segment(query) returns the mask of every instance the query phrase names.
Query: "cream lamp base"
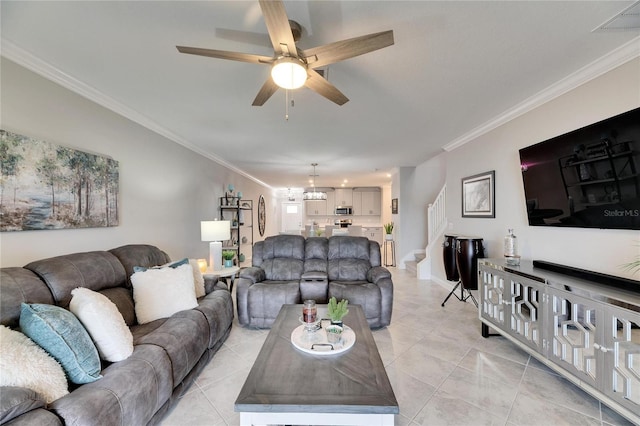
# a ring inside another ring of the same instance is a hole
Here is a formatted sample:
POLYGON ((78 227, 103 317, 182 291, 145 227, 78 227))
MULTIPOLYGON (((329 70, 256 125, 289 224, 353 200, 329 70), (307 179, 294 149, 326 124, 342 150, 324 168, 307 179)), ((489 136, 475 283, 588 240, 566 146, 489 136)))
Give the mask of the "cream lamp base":
POLYGON ((210 268, 215 271, 219 271, 223 269, 222 260, 222 241, 214 241, 209 243, 209 262, 210 268))

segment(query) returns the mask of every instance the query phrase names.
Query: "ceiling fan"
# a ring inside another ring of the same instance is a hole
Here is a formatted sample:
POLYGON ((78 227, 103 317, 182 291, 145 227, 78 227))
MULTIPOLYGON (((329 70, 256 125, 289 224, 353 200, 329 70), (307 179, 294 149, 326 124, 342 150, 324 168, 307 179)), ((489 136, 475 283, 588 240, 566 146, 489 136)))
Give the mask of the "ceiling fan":
POLYGON ((272 66, 271 75, 263 85, 253 102, 252 106, 262 106, 275 92, 278 88, 293 89, 305 86, 338 105, 344 105, 349 99, 315 69, 383 48, 394 44, 393 30, 379 32, 331 43, 313 48, 302 50, 296 47, 295 42, 299 40, 301 33, 301 26, 294 21, 289 20, 282 0, 259 0, 260 5, 274 50, 274 57, 235 52, 182 46, 176 46, 181 53, 267 65, 272 66))

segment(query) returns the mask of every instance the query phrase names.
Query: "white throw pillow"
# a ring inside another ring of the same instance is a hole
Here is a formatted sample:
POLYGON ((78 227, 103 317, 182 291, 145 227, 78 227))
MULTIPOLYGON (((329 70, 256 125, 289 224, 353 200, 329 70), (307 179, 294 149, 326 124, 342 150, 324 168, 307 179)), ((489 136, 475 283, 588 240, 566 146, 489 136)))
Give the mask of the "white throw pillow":
POLYGON ((196 297, 199 298, 206 295, 204 282, 204 278, 201 272, 198 264, 196 259, 189 259, 189 263, 193 269, 194 283, 196 297))
POLYGON ((71 291, 72 297, 69 306, 69 310, 76 315, 91 337, 102 359, 112 362, 122 361, 130 356, 133 352, 133 336, 126 324, 122 315, 114 303, 105 296, 99 293, 86 288, 79 287, 71 291))
POLYGON ((0 386, 15 386, 31 389, 41 395, 48 404, 69 393, 68 392, 66 376, 62 366, 43 349, 22 333, 0 325, 0 386))
POLYGON ((180 311, 194 308, 198 306, 195 294, 192 265, 186 264, 175 268, 148 269, 144 271, 135 272, 131 277, 136 316, 139 324, 143 324, 161 318, 166 318, 180 311))

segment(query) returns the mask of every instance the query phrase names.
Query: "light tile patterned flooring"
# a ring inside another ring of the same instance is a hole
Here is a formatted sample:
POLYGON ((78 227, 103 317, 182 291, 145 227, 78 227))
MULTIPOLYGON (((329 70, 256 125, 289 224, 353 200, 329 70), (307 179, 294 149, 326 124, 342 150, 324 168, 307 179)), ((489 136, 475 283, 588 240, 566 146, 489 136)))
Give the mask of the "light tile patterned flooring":
MULTIPOLYGON (((504 338, 496 335, 486 339, 481 337, 477 311, 470 299, 465 304, 452 296, 444 308, 440 305, 450 290, 436 283, 417 279, 403 270, 391 268, 394 282, 394 309, 391 326, 372 332, 400 406, 400 413, 394 421, 398 425, 631 425, 626 420, 566 380, 557 375, 504 338)), ((234 412, 234 402, 269 331, 242 328, 235 321, 229 338, 185 395, 163 421, 162 426, 185 425, 239 425, 239 414, 234 412)))

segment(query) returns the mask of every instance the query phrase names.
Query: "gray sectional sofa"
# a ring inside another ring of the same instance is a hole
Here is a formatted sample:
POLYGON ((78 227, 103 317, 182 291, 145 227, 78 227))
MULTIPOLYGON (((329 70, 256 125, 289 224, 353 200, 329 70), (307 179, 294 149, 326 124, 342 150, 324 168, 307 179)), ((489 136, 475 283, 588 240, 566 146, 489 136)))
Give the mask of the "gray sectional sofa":
POLYGON ((128 245, 111 250, 71 254, 32 262, 24 267, 1 268, 0 273, 0 314, 1 324, 13 329, 19 326, 20 309, 22 302, 55 305, 68 309, 72 289, 82 286, 103 294, 115 304, 132 332, 134 345, 133 354, 125 360, 111 363, 102 360, 101 378, 95 382, 70 386, 69 393, 46 406, 36 401, 31 404, 19 404, 28 393, 23 387, 1 387, 3 421, 10 425, 47 425, 62 424, 85 425, 141 425, 158 423, 192 382, 228 337, 233 319, 233 302, 228 290, 214 280, 205 280, 205 295, 197 300, 197 307, 178 312, 168 318, 159 319, 141 325, 137 323, 130 279, 134 266, 150 267, 167 263, 170 257, 152 245, 128 245))
POLYGON ((335 296, 338 300, 347 299, 349 303, 361 305, 371 329, 390 325, 393 305, 393 284, 390 271, 382 266, 379 244, 364 237, 341 236, 305 238, 297 235, 277 235, 256 243, 253 248, 252 267, 242 269, 236 283, 238 320, 241 325, 266 329, 271 326, 283 304, 296 304, 311 298, 318 303, 327 303, 328 299, 335 296))

